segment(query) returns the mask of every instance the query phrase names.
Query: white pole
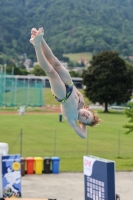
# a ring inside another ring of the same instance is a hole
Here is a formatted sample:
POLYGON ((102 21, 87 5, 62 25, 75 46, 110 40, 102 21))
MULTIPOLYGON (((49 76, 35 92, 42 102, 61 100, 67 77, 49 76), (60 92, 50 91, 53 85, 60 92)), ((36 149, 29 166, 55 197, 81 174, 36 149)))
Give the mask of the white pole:
POLYGON ((38 92, 37 94, 38 90, 37 85, 37 80, 35 80, 35 92, 36 90, 35 99, 35 103, 37 106, 37 100, 38 92))
POLYGON ((29 82, 29 76, 28 78, 28 82, 27 95, 27 105, 29 105, 29 88, 30 90, 29 85, 30 87, 29 82))
POLYGON ((3 100, 3 104, 5 104, 5 94, 6 82, 6 65, 5 67, 4 65, 5 71, 3 71, 4 80, 3 89, 3 98, 4 96, 3 100))
POLYGON ((14 105, 18 106, 16 104, 16 94, 17 90, 16 92, 17 88, 16 90, 17 84, 17 77, 14 76, 15 81, 14 92, 14 105))
POLYGON ((23 83, 23 88, 24 98, 23 103, 26 104, 26 93, 24 93, 26 89, 26 83, 25 85, 26 82, 24 78, 23 83))
POLYGON ((42 103, 42 107, 44 107, 43 96, 43 80, 42 82, 42 86, 41 84, 42 88, 41 93, 42 91, 41 95, 42 103))
POLYGON ((14 110, 16 105, 15 102, 15 95, 16 87, 15 89, 16 85, 15 87, 16 82, 15 79, 16 81, 14 74, 14 67, 12 67, 11 77, 12 83, 12 96, 13 102, 12 102, 14 106, 14 110))

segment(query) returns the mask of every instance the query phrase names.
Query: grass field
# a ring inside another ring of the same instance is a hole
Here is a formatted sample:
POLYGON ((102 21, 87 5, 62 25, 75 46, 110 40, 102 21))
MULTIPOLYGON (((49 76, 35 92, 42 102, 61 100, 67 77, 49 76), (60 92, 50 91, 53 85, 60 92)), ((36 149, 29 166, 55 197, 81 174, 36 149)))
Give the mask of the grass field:
POLYGON ((20 142, 19 135, 21 128, 23 133, 22 138, 22 156, 27 157, 31 156, 50 157, 55 155, 61 157, 60 166, 60 171, 83 171, 83 155, 91 155, 109 159, 116 161, 116 170, 133 170, 133 134, 126 135, 123 126, 127 121, 127 119, 124 113, 117 112, 113 112, 106 114, 99 111, 99 116, 103 121, 100 125, 94 128, 88 127, 88 139, 82 139, 78 136, 73 131, 66 121, 58 122, 58 114, 46 114, 44 111, 39 114, 34 114, 32 113, 21 116, 17 114, 0 114, 0 141, 5 142, 9 144, 9 149, 11 154, 16 153, 20 153, 20 142))
POLYGON ((86 52, 82 52, 84 53, 74 53, 64 54, 62 55, 68 57, 71 61, 75 62, 79 61, 77 60, 81 58, 88 60, 86 61, 90 61, 92 58, 92 54, 88 52, 89 53, 86 52))

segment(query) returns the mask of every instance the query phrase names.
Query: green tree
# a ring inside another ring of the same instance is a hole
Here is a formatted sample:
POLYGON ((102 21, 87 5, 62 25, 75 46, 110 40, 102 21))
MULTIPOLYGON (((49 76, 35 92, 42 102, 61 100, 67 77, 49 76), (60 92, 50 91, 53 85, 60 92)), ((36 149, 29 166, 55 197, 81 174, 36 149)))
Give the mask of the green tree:
POLYGON ((30 73, 26 71, 27 70, 21 69, 14 64, 11 65, 7 66, 6 69, 7 74, 12 74, 13 73, 15 75, 26 75, 30 73))
POLYGON ((130 118, 128 122, 130 123, 125 125, 123 127, 128 129, 128 131, 126 131, 126 134, 128 134, 132 132, 133 132, 133 102, 129 102, 128 105, 129 106, 125 111, 126 116, 129 118, 130 118))
POLYGON ((73 77, 81 77, 81 74, 77 72, 72 70, 72 71, 69 72, 72 78, 73 77))
POLYGON ((35 65, 37 66, 34 66, 34 68, 30 73, 35 75, 38 76, 46 76, 46 74, 43 69, 41 69, 39 65, 35 65))
MULTIPOLYGON (((55 0, 38 0, 40 1, 32 0, 20 0, 8 1, 0 0, 0 16, 1 22, 0 27, 2 31, 0 38, 0 54, 7 54, 8 64, 11 59, 15 59, 16 56, 25 53, 32 58, 35 62, 34 49, 29 41, 30 37, 30 29, 35 26, 38 28, 42 26, 45 28, 45 38, 52 50, 59 59, 63 61, 62 54, 66 53, 87 52, 93 52, 91 53, 99 52, 103 50, 115 50, 119 51, 121 55, 133 55, 132 35, 133 31, 133 26, 131 26, 133 19, 133 11, 132 13, 133 1, 131 0, 100 0, 98 1, 90 0, 88 5, 88 0, 55 0), (61 12, 56 12, 58 10, 61 12)), ((0 59, 1 64, 7 64, 4 59, 0 59)))
POLYGON ((104 103, 105 107, 104 112, 108 112, 108 104, 111 104, 115 102, 118 104, 127 102, 130 98, 132 91, 133 82, 132 81, 133 70, 130 68, 126 66, 125 61, 121 58, 119 57, 117 52, 106 51, 102 51, 102 52, 94 56, 93 56, 90 67, 85 71, 83 73, 83 82, 85 86, 86 84, 85 94, 91 101, 95 103, 98 102, 102 104, 104 103))
POLYGON ((68 66, 73 68, 74 66, 75 68, 75 63, 74 62, 70 60, 68 63, 68 66))

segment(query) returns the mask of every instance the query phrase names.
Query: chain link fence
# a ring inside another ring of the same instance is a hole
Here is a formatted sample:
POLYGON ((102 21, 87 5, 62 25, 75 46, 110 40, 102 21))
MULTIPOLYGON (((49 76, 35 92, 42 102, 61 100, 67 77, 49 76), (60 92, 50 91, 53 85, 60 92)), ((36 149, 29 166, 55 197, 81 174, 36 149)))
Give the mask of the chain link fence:
MULTIPOLYGON (((101 141, 97 140, 94 140, 93 135, 93 134, 88 133, 88 137, 84 140, 78 139, 74 141, 73 139, 67 137, 63 142, 58 132, 54 130, 50 133, 46 132, 43 135, 34 137, 32 135, 27 139, 25 136, 24 130, 21 129, 20 132, 16 138, 16 139, 12 140, 12 144, 10 141, 9 143, 9 154, 21 154, 21 157, 51 157, 56 156, 61 158, 62 168, 63 171, 72 171, 76 169, 76 171, 81 171, 82 169, 82 160, 84 155, 91 155, 111 160, 115 160, 118 164, 119 166, 119 161, 123 163, 123 167, 125 164, 125 170, 126 168, 126 163, 128 167, 128 164, 129 160, 133 160, 133 139, 125 139, 125 135, 118 131, 115 138, 111 138, 107 140, 108 135, 107 137, 106 137, 104 142, 104 146, 102 146, 101 141)), ((9 142, 11 137, 11 136, 8 136, 8 140, 9 142)), ((133 169, 133 165, 132 163, 132 167, 133 169)))

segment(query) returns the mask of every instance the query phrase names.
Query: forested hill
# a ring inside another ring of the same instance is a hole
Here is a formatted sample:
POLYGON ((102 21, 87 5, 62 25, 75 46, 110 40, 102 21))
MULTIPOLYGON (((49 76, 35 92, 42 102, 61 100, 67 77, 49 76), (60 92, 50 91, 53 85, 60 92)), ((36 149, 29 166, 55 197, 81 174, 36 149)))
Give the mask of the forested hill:
MULTIPOLYGON (((127 55, 133 55, 133 0, 0 0, 0 54, 4 54, 13 57, 17 54, 27 53, 28 57, 33 57, 34 53, 34 50, 32 46, 29 42, 30 36, 30 31, 32 27, 38 28, 43 26, 45 30, 45 36, 46 40, 51 47, 53 51, 57 53, 62 52, 62 53, 79 52, 89 52, 96 53, 102 50, 116 50, 120 52, 120 54, 127 55)), ((2 56, 1 55, 0 60, 1 61, 2 56)))

